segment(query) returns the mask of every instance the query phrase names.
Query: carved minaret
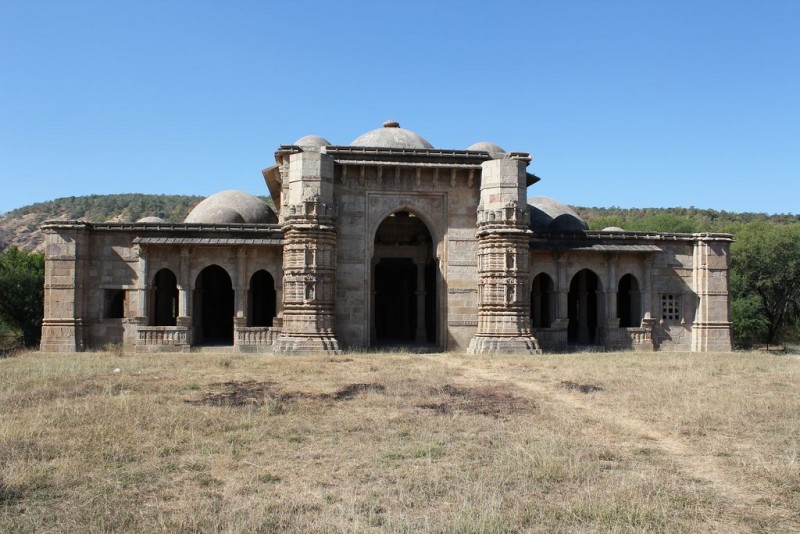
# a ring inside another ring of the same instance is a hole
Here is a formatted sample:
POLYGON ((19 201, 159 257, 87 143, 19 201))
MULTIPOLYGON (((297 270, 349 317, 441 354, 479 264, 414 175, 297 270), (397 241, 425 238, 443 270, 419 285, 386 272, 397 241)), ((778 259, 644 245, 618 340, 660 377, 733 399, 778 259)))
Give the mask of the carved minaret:
POLYGON ((477 214, 479 249, 479 299, 478 328, 468 347, 468 353, 541 353, 538 342, 532 335, 530 324, 529 267, 529 233, 526 195, 526 167, 530 160, 527 155, 510 154, 499 159, 488 160, 482 163, 482 172, 480 198, 477 214))
POLYGON ((276 352, 292 352, 339 351, 339 345, 334 332, 335 257, 336 235, 333 195, 334 162, 332 157, 319 151, 309 150, 284 154, 284 161, 288 159, 288 165, 280 165, 283 180, 281 213, 284 235, 283 268, 283 328, 274 348, 276 352))

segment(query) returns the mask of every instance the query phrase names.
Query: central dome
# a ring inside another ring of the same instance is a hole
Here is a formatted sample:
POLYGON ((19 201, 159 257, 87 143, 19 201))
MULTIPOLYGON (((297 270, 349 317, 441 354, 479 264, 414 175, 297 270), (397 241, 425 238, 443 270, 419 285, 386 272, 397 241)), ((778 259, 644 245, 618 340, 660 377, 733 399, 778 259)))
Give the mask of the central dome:
POLYGON ((395 121, 388 121, 383 124, 383 127, 372 130, 356 138, 351 144, 351 146, 364 147, 389 148, 416 149, 429 149, 434 147, 429 142, 414 132, 400 127, 399 123, 395 121))

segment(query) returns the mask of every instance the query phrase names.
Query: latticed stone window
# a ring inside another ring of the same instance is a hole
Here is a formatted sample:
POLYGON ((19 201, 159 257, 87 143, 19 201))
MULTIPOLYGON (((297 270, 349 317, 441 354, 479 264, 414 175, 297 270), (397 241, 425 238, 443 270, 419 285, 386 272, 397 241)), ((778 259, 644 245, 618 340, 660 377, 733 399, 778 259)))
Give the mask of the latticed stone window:
POLYGON ((664 321, 681 321, 681 294, 661 294, 661 319, 664 321))

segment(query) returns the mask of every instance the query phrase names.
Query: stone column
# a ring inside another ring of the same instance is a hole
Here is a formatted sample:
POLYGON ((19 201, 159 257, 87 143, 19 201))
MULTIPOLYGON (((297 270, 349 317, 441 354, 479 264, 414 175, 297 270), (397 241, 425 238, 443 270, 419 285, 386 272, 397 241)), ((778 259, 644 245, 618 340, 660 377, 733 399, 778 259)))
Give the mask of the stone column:
POLYGON ((652 272, 652 258, 648 258, 645 260, 644 271, 644 277, 642 291, 642 313, 643 325, 645 324, 645 320, 647 320, 648 324, 651 324, 655 317, 660 315, 653 309, 661 304, 657 302, 657 296, 653 295, 652 272))
POLYGON ((613 256, 608 258, 607 269, 606 294, 606 298, 605 302, 607 322, 609 328, 615 328, 619 327, 619 316, 617 306, 618 289, 617 285, 616 262, 616 257, 613 256))
POLYGON ((149 297, 149 274, 147 258, 144 249, 137 247, 136 251, 139 258, 138 266, 139 270, 137 282, 137 292, 138 296, 137 305, 137 318, 140 324, 145 325, 148 323, 149 297))
POLYGON ((569 311, 568 300, 570 280, 568 278, 568 261, 562 256, 556 257, 556 278, 554 282, 553 301, 552 307, 553 313, 552 318, 550 335, 555 348, 563 350, 567 348, 568 342, 569 311))
POLYGON ((191 269, 191 259, 190 250, 186 247, 181 247, 180 252, 178 280, 178 311, 176 319, 176 326, 181 326, 190 327, 192 323, 191 303, 192 283, 190 279, 191 269))
POLYGON ((510 155, 499 159, 493 159, 482 163, 480 204, 478 208, 479 274, 479 297, 478 328, 469 345, 468 352, 472 354, 487 353, 541 353, 538 342, 532 335, 530 323, 529 263, 530 237, 526 197, 526 167, 530 159, 510 155))
POLYGON ((325 352, 336 352, 340 350, 334 327, 334 309, 336 254, 336 231, 333 193, 334 183, 334 161, 332 156, 316 151, 305 151, 299 150, 289 155, 288 169, 281 168, 284 185, 282 215, 284 238, 283 327, 275 346, 275 351, 284 353, 325 352))
POLYGON ((246 265, 247 257, 247 250, 240 247, 237 251, 237 267, 234 280, 235 318, 238 319, 246 321, 247 311, 247 295, 248 285, 246 265))

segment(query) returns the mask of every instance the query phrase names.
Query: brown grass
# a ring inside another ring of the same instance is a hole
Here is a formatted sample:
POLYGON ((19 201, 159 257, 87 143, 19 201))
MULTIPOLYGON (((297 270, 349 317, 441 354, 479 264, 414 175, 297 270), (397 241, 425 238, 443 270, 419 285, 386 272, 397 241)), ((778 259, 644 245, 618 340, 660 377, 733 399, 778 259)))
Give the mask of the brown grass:
POLYGON ((0 532, 164 532, 383 531, 578 532, 800 531, 800 359, 759 353, 725 354, 593 354, 526 357, 475 357, 463 355, 348 354, 342 357, 282 357, 229 354, 143 355, 96 353, 65 355, 23 353, 0 361, 0 532))

